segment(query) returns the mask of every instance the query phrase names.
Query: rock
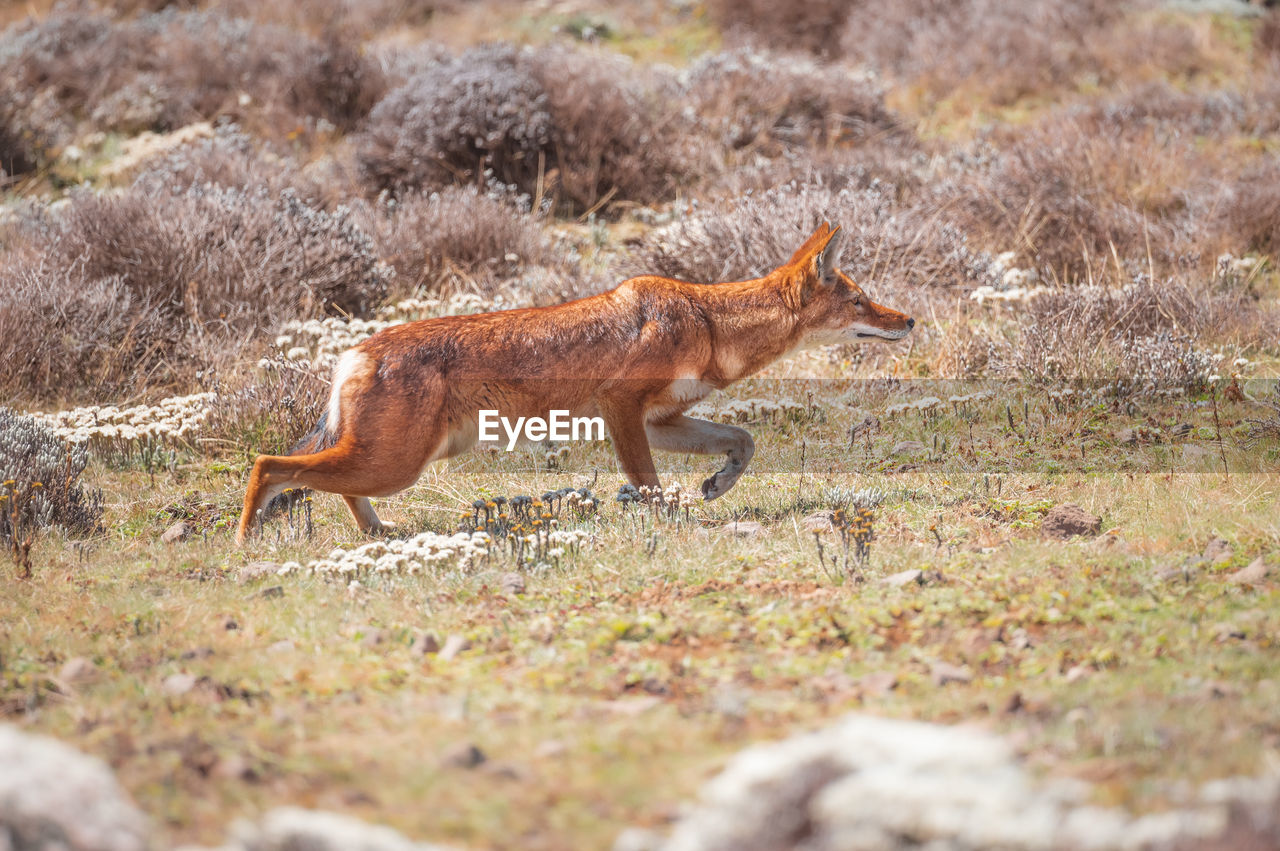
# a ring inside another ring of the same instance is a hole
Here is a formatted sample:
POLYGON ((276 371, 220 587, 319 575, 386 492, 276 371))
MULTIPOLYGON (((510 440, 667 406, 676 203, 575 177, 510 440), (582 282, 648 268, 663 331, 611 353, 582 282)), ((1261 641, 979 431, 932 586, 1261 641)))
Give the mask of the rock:
POLYGON ((501 589, 504 594, 510 596, 524 594, 526 590, 526 581, 524 575, 515 571, 505 573, 501 578, 501 589))
POLYGON ((255 595, 265 599, 279 598, 283 597, 285 593, 283 586, 276 585, 264 588, 255 595))
POLYGON ((1115 433, 1114 437, 1116 445, 1135 445, 1138 441, 1138 432, 1132 428, 1124 428, 1115 433))
POLYGON ((443 647, 439 652, 438 658, 443 661, 449 661, 456 657, 459 653, 467 649, 471 646, 469 641, 459 634, 451 634, 447 638, 443 647))
POLYGON ((232 616, 227 616, 221 620, 221 625, 224 630, 229 631, 238 630, 239 628, 238 622, 232 616))
POLYGON ((214 656, 214 651, 211 647, 203 646, 184 651, 179 655, 179 659, 186 661, 197 659, 204 659, 214 656))
POLYGON ((487 761, 487 757, 474 743, 461 743, 450 748, 443 753, 440 760, 442 765, 450 767, 465 768, 474 768, 487 761))
POLYGON ((834 530, 834 512, 830 510, 821 510, 808 515, 801 520, 801 526, 807 531, 811 533, 816 532, 829 532, 834 530))
POLYGON ((362 647, 368 649, 374 648, 384 643, 387 639, 388 634, 386 630, 381 628, 370 628, 364 634, 360 642, 362 647))
POLYGON ((4 724, 0 728, 0 848, 30 851, 145 851, 149 848, 147 821, 115 779, 105 763, 49 738, 30 735, 4 724))
POLYGON ((631 827, 623 830, 616 838, 610 851, 659 851, 662 847, 664 839, 661 834, 654 830, 631 827))
POLYGON ((882 578, 880 583, 896 587, 900 587, 911 584, 923 584, 923 580, 924 574, 922 570, 916 569, 904 571, 882 578))
POLYGON ((197 677, 188 673, 175 673, 165 678, 160 687, 166 696, 175 697, 185 695, 193 689, 197 682, 197 677))
POLYGON ((1102 527, 1100 518, 1089 513, 1076 504, 1067 503, 1054 506, 1043 519, 1041 530, 1048 537, 1059 540, 1066 540, 1075 536, 1096 536, 1102 527))
MULTIPOLYGON (((940 851, 1086 849, 1093 851, 1130 851, 1134 849, 1271 848, 1280 819, 1280 775, 1219 781, 1206 785, 1192 808, 1136 818, 1121 809, 1104 809, 1089 802, 1096 795, 1086 782, 1066 780, 1039 781, 1026 770, 1009 741, 980 729, 852 715, 825 729, 741 751, 703 790, 698 803, 684 808, 668 839, 658 839, 653 851, 897 851, 924 848, 940 851)), ((1021 698, 1009 702, 1009 711, 1024 711, 1021 698)))
POLYGON ((186 540, 194 533, 194 529, 184 521, 179 521, 168 528, 161 536, 161 542, 172 545, 186 540))
POLYGON ((418 635, 411 646, 411 653, 418 656, 423 656, 438 653, 440 649, 440 645, 434 633, 428 632, 418 633, 418 635))
POLYGON ((97 666, 90 660, 84 657, 73 657, 65 662, 59 670, 58 679, 70 686, 88 685, 96 681, 100 673, 97 666))
POLYGON ((1239 584, 1256 584, 1266 579, 1269 571, 1261 555, 1247 566, 1229 575, 1227 581, 1239 584))
POLYGON ((934 662, 930 668, 931 677, 935 685, 944 686, 953 683, 967 684, 973 680, 973 674, 967 667, 954 665, 943 662, 934 662))
POLYGON ((906 440, 896 443, 889 452, 889 456, 903 456, 914 455, 927 452, 928 448, 924 443, 916 440, 906 440))
POLYGON ((765 529, 760 523, 752 521, 735 521, 720 527, 724 533, 739 537, 755 537, 765 535, 765 529))
POLYGON ((233 843, 224 851, 449 851, 446 846, 413 842, 388 827, 368 824, 357 819, 336 813, 287 807, 270 810, 256 826, 240 826, 233 843))
POLYGON ((1225 540, 1221 538, 1215 537, 1208 542, 1202 555, 1203 559, 1213 565, 1221 564, 1230 561, 1234 555, 1234 551, 1230 544, 1225 540))
POLYGON ((247 584, 277 575, 281 565, 275 562, 267 561, 255 561, 241 567, 238 573, 237 582, 242 585, 247 584))

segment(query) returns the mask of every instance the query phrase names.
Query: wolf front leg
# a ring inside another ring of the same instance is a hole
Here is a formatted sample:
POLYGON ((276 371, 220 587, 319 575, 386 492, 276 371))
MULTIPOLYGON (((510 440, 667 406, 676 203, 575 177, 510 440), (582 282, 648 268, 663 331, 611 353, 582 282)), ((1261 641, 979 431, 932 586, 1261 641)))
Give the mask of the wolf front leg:
POLYGON ((732 488, 745 470, 754 453, 754 442, 747 430, 734 426, 714 423, 684 416, 648 425, 646 430, 652 447, 666 451, 710 455, 724 454, 728 457, 725 466, 702 483, 702 493, 707 501, 720 497, 732 488))
POLYGON ((601 405, 601 412, 623 471, 629 482, 637 487, 661 487, 654 464, 644 421, 643 407, 626 403, 615 406, 601 405))

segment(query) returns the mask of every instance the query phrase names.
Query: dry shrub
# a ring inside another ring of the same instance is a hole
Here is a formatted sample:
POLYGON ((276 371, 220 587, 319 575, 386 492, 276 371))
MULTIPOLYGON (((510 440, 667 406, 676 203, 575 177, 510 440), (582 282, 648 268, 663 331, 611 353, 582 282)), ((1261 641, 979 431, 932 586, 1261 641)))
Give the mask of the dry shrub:
POLYGON ((674 191, 714 169, 716 162, 683 114, 674 80, 657 70, 644 71, 627 59, 604 52, 549 46, 530 54, 530 67, 547 92, 547 104, 553 123, 551 164, 558 170, 558 194, 573 212, 601 206, 607 199, 645 204, 670 198, 674 191))
POLYGON ((401 292, 438 291, 446 281, 464 280, 481 284, 480 289, 490 289, 495 282, 515 276, 522 267, 533 265, 560 268, 568 278, 573 274, 568 257, 551 246, 534 216, 509 193, 495 188, 484 193, 473 186, 445 188, 432 194, 408 193, 398 197, 382 197, 376 204, 360 207, 360 222, 372 234, 378 254, 396 270, 396 285, 401 292))
POLYGON ((281 136, 296 131, 311 119, 326 121, 339 128, 349 128, 364 117, 386 88, 379 68, 362 54, 359 43, 346 31, 332 30, 314 38, 289 28, 229 16, 216 10, 180 11, 173 8, 121 19, 86 4, 59 5, 48 17, 14 26, 0 37, 0 79, 18 96, 17 124, 48 147, 67 144, 85 129, 80 126, 86 118, 93 129, 114 131, 171 130, 194 121, 222 116, 249 120, 264 133, 281 136))
POLYGON ((988 266, 988 258, 970 249, 964 234, 938 215, 900 202, 894 187, 880 183, 864 189, 847 187, 839 190, 816 184, 787 184, 761 193, 704 204, 677 223, 649 234, 637 247, 623 269, 631 274, 654 273, 696 282, 742 280, 762 276, 783 263, 823 220, 843 226, 848 236, 841 267, 862 285, 870 285, 873 299, 884 290, 894 290, 895 307, 910 309, 925 287, 954 286, 979 281, 988 266))
POLYGON ((842 56, 867 63, 901 79, 919 80, 936 91, 945 92, 964 82, 984 86, 995 101, 1009 101, 1053 85, 1091 64, 1090 41, 1123 14, 1122 6, 1108 0, 1088 0, 1066 3, 1056 0, 1028 0, 1019 4, 999 0, 905 0, 893 4, 860 0, 852 4, 841 37, 842 56))
POLYGON ((1220 208, 1221 226, 1228 241, 1240 250, 1257 251, 1280 257, 1280 157, 1271 155, 1247 169, 1235 183, 1220 208))
POLYGON ((932 362, 933 373, 936 377, 951 379, 973 379, 986 375, 990 364, 1000 358, 999 348, 995 340, 962 316, 945 327, 932 362))
POLYGON ((1205 91, 1187 91, 1176 88, 1165 81, 1155 81, 1136 86, 1114 98, 1076 108, 1070 113, 1080 126, 1092 133, 1122 134, 1138 127, 1150 128, 1163 136, 1225 136, 1238 132, 1248 119, 1249 106, 1245 98, 1236 92, 1227 90, 1205 91))
POLYGON ((240 370, 219 379, 214 389, 217 394, 202 429, 201 443, 208 450, 217 452, 229 449, 245 453, 247 461, 257 453, 286 454, 299 436, 307 433, 317 421, 328 399, 330 375, 276 357, 266 369, 240 370))
POLYGON ((288 190, 274 196, 264 189, 248 190, 204 184, 155 193, 143 180, 136 188, 111 196, 75 194, 65 209, 33 224, 25 223, 7 240, 18 247, 0 268, 0 322, 7 342, 19 355, 0 362, 0 385, 7 394, 59 399, 91 387, 96 393, 188 380, 193 372, 225 361, 253 343, 254 336, 291 316, 317 314, 332 308, 359 314, 384 298, 392 271, 378 262, 371 243, 344 208, 329 212, 310 205, 288 190), (9 342, 14 337, 25 341, 25 349, 9 342))
POLYGON ((909 136, 884 104, 884 92, 872 78, 847 66, 823 64, 803 56, 740 50, 708 55, 696 63, 686 75, 687 99, 713 135, 727 149, 760 148, 771 154, 779 146, 790 147, 829 146, 846 141, 860 142, 892 135, 900 141, 909 136))
POLYGON ((732 35, 745 37, 756 43, 767 44, 786 50, 804 50, 829 56, 839 52, 843 25, 855 3, 844 0, 710 0, 708 10, 718 25, 732 35))
POLYGON ((1017 343, 992 359, 993 370, 1039 381, 1120 377, 1137 387, 1157 385, 1198 386, 1217 370, 1218 361, 1201 347, 1210 340, 1256 343, 1263 337, 1266 318, 1244 292, 1219 289, 1173 280, 1155 283, 1141 275, 1122 288, 1082 287, 1042 294, 1031 300, 1018 316, 1017 343))
POLYGON ((76 267, 56 266, 27 252, 7 255, 0 269, 0 391, 7 398, 21 397, 61 401, 83 387, 118 385, 127 379, 129 370, 139 361, 132 353, 148 347, 144 341, 162 339, 168 330, 155 312, 137 306, 120 278, 86 279, 76 267), (127 358, 119 350, 131 352, 127 358))
POLYGON ((203 5, 217 7, 230 15, 283 25, 304 31, 319 32, 330 29, 339 29, 359 33, 372 33, 399 26, 417 27, 429 23, 434 16, 459 10, 468 0, 290 0, 286 2, 263 3, 259 0, 214 0, 203 5))
POLYGON ((85 88, 105 72, 97 58, 110 35, 110 23, 107 17, 81 6, 81 14, 70 13, 64 6, 43 21, 28 20, 0 32, 0 168, 11 175, 20 175, 43 166, 55 155, 57 147, 70 141, 74 128, 72 112, 75 105, 84 106, 85 88))
POLYGON ((0 82, 0 186, 4 186, 4 178, 22 175, 35 170, 48 143, 35 137, 32 129, 24 125, 18 98, 8 90, 8 86, 0 82))
POLYGON ((1270 58, 1280 58, 1280 9, 1271 9, 1254 30, 1254 43, 1255 49, 1258 53, 1270 58))
POLYGON ((362 56, 359 44, 342 31, 330 30, 316 39, 284 27, 206 11, 149 15, 117 26, 132 53, 117 57, 128 76, 97 102, 92 111, 99 126, 109 127, 127 115, 151 116, 150 124, 157 129, 172 129, 196 120, 218 116, 246 119, 256 117, 262 131, 291 132, 306 118, 325 119, 340 128, 352 128, 383 94, 384 84, 379 70, 362 56))
POLYGON ((89 461, 86 447, 71 447, 49 428, 31 417, 0 406, 0 540, 17 562, 23 577, 31 576, 30 549, 35 532, 58 527, 70 533, 89 534, 97 529, 102 512, 102 499, 100 491, 86 491, 79 479, 89 461))
POLYGON ((994 250, 1015 250, 1059 274, 1082 275, 1117 256, 1180 265, 1197 261, 1202 218, 1218 192, 1212 177, 1212 167, 1190 140, 1160 132, 1158 128, 1132 122, 1101 131, 1095 122, 1068 115, 1017 133, 981 166, 935 189, 938 200, 974 234, 981 234, 994 250))
POLYGON ((540 199, 555 191, 572 211, 588 210, 607 198, 643 202, 665 198, 674 182, 699 169, 684 156, 697 154, 686 146, 675 115, 666 113, 656 90, 644 86, 638 70, 622 59, 552 47, 518 50, 504 44, 471 48, 456 59, 432 63, 390 94, 374 108, 358 146, 358 162, 364 178, 374 189, 430 189, 456 182, 481 183, 491 178, 540 199))
POLYGON ((530 188, 538 178, 538 154, 551 143, 552 122, 544 89, 526 73, 517 50, 509 46, 492 45, 471 49, 457 59, 433 64, 388 94, 372 111, 359 145, 358 160, 364 177, 379 190, 440 186, 459 178, 465 181, 486 170, 503 183, 530 188))

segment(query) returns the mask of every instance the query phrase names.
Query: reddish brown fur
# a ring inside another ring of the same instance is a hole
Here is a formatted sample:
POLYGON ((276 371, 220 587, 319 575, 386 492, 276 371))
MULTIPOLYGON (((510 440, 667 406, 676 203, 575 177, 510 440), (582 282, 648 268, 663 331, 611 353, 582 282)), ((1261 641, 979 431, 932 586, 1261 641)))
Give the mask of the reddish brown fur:
POLYGON ((466 451, 476 442, 478 411, 496 408, 504 417, 547 417, 552 408, 604 419, 626 477, 635 485, 659 485, 650 449, 728 455, 726 466, 702 484, 705 498, 714 499, 732 487, 754 453, 750 435, 743 429, 684 417, 684 412, 706 395, 752 373, 800 346, 878 336, 901 339, 915 322, 902 314, 870 302, 853 281, 836 268, 839 229, 823 224, 783 267, 758 280, 710 285, 646 276, 627 280, 612 291, 555 306, 425 320, 385 329, 343 356, 353 367, 338 391, 340 412, 331 447, 312 452, 318 442, 308 442, 297 456, 259 456, 251 475, 236 540, 244 541, 259 510, 281 489, 303 487, 342 494, 361 529, 375 532, 382 527, 367 498, 395 493, 414 483, 427 463, 466 451))

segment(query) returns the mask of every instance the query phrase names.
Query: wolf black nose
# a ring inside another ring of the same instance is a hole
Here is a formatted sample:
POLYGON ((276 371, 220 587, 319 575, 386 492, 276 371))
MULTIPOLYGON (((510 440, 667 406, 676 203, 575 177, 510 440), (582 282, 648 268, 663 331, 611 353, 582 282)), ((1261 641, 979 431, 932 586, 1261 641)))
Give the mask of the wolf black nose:
POLYGON ((914 318, 908 318, 906 321, 907 328, 910 329, 914 328, 915 322, 914 318))

